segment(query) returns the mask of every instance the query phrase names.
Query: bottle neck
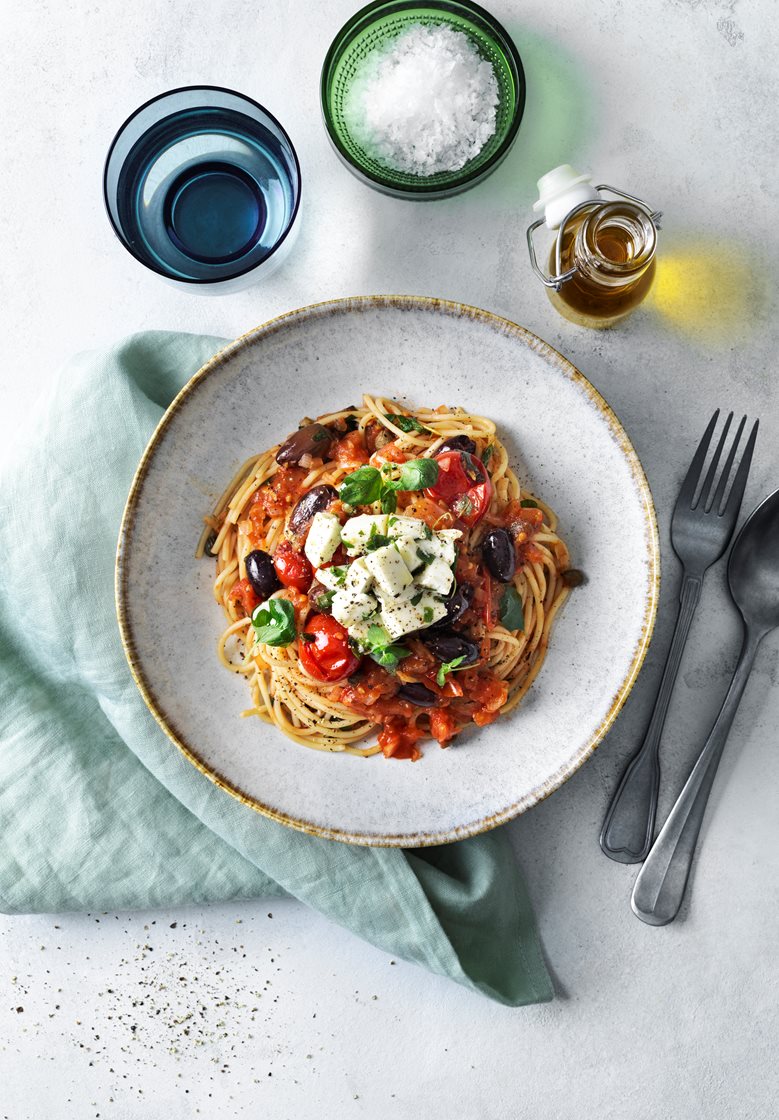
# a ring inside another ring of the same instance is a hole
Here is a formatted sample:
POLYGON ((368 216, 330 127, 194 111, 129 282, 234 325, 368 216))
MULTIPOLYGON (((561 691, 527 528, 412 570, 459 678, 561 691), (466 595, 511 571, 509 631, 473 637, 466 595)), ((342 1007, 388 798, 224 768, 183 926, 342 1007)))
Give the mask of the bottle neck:
POLYGON ((618 289, 631 285, 643 275, 654 258, 657 241, 656 227, 647 213, 633 202, 620 202, 595 204, 587 211, 576 233, 573 251, 573 262, 581 276, 600 287, 618 289))

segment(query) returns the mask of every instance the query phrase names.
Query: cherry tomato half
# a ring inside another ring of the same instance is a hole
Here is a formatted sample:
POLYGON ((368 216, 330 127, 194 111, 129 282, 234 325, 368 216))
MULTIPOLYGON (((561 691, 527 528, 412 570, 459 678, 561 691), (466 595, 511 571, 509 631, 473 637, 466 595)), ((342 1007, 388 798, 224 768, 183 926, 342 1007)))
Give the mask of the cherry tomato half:
POLYGON ((298 645, 300 662, 307 673, 318 680, 333 683, 353 674, 359 665, 361 660, 351 649, 348 643, 348 632, 331 615, 315 614, 308 617, 298 645))
POLYGON ((489 508, 492 492, 492 483, 485 467, 481 460, 469 453, 455 450, 446 452, 434 457, 439 466, 439 476, 435 485, 426 490, 426 494, 434 500, 445 503, 454 514, 469 527, 478 523, 489 508))
POLYGON ((279 580, 284 586, 293 588, 305 593, 313 582, 313 571, 309 562, 303 553, 295 549, 289 541, 283 541, 279 546, 274 554, 273 561, 279 580))

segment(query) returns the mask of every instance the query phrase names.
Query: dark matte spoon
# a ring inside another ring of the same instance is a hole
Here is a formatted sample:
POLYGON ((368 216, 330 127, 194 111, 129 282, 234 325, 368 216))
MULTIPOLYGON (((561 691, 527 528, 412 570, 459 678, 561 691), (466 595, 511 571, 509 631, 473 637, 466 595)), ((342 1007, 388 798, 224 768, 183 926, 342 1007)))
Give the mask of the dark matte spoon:
POLYGON ((645 861, 636 881, 631 902, 634 913, 648 924, 665 925, 676 917, 683 898, 702 820, 720 759, 760 643, 767 633, 779 626, 779 493, 778 489, 759 505, 744 524, 732 548, 728 566, 728 578, 731 594, 743 618, 745 631, 740 657, 724 702, 704 747, 681 793, 645 861))

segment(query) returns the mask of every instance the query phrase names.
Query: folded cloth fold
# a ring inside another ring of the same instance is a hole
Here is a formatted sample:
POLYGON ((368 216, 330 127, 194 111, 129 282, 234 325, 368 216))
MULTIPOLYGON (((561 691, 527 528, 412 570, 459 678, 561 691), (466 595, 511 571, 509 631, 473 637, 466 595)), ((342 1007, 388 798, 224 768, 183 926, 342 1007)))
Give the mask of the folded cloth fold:
POLYGON ((187 379, 224 343, 219 338, 149 331, 129 338, 108 351, 81 354, 61 371, 0 478, 0 829, 0 906, 6 913, 114 910, 276 895, 292 895, 379 947, 514 1007, 553 997, 538 943, 529 901, 504 829, 444 847, 417 851, 361 848, 307 836, 260 816, 218 788, 186 761, 153 720, 132 680, 120 642, 114 611, 113 574, 115 548, 124 502, 139 458, 164 410, 187 379))

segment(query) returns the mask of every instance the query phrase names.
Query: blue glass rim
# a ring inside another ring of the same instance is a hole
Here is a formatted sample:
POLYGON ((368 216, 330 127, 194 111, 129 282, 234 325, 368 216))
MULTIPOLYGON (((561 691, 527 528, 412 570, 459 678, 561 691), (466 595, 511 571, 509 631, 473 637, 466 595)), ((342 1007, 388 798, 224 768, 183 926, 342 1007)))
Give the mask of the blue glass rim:
POLYGON ((172 88, 154 96, 136 108, 122 123, 114 135, 105 158, 103 172, 103 201, 107 216, 114 233, 124 249, 145 267, 166 279, 178 283, 213 287, 222 284, 227 284, 253 271, 261 269, 283 245, 294 225, 299 211, 302 192, 302 173, 296 149, 286 130, 277 118, 262 104, 250 97, 228 87, 206 84, 196 84, 172 88), (232 96, 259 110, 271 120, 286 139, 293 157, 298 178, 298 185, 293 210, 285 231, 263 259, 220 279, 182 277, 171 273, 142 258, 128 243, 112 215, 108 197, 108 171, 113 152, 123 133, 130 123, 146 109, 167 97, 192 91, 217 92, 232 96))

